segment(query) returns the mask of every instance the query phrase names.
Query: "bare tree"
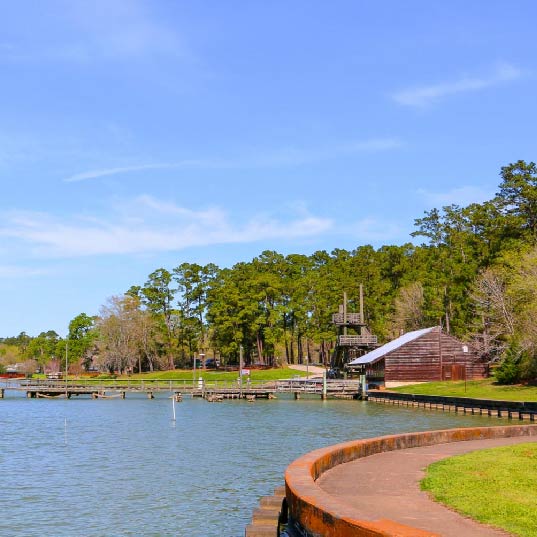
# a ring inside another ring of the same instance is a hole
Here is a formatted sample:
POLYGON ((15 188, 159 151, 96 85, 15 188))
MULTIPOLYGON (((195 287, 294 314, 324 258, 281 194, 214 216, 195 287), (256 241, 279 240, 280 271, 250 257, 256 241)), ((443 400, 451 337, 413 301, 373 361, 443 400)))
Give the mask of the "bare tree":
POLYGON ((160 338, 161 334, 157 321, 149 310, 138 311, 137 322, 137 336, 139 349, 138 358, 138 371, 142 372, 142 360, 146 359, 149 370, 152 371, 156 368, 159 369, 167 365, 167 358, 159 355, 159 345, 163 343, 160 338))
POLYGON ((97 326, 99 333, 97 344, 99 351, 97 361, 99 365, 113 371, 123 372, 128 369, 132 369, 138 360, 139 352, 139 299, 125 294, 124 296, 114 296, 108 299, 107 303, 101 308, 97 326))
POLYGON ((414 282, 401 288, 395 300, 394 325, 397 332, 415 330, 422 327, 424 315, 423 314, 424 298, 423 285, 419 282, 414 282))
POLYGON ((512 299, 515 304, 516 317, 515 330, 517 334, 517 338, 522 349, 530 352, 530 355, 537 358, 537 325, 535 322, 537 315, 537 249, 533 249, 522 256, 515 268, 515 273, 510 286, 510 290, 512 299))
POLYGON ((472 335, 472 342, 474 346, 483 357, 487 357, 490 361, 494 361, 500 357, 506 345, 506 341, 515 334, 515 305, 509 289, 507 278, 504 272, 498 268, 487 268, 480 273, 475 283, 471 296, 474 304, 476 315, 476 322, 475 329, 472 335))

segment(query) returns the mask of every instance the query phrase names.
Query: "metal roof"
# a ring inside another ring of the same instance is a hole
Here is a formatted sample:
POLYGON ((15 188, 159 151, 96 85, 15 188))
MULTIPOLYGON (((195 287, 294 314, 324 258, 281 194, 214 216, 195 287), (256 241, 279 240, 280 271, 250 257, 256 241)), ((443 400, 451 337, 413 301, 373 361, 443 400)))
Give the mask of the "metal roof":
POLYGON ((371 364, 379 360, 392 351, 434 330, 437 327, 431 327, 425 329, 409 332, 370 352, 354 360, 350 361, 348 365, 371 364))

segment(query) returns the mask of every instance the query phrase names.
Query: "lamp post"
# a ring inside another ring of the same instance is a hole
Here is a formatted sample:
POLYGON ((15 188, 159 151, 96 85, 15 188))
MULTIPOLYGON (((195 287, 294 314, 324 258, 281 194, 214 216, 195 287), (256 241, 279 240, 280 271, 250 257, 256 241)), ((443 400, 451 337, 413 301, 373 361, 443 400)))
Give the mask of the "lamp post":
POLYGON ((68 371, 68 339, 66 339, 66 343, 65 360, 65 397, 68 398, 68 383, 67 379, 68 371))
MULTIPOLYGON (((205 355, 204 353, 200 353, 198 354, 200 361, 200 367, 203 371, 205 368, 205 361, 204 359, 205 355)), ((198 388, 200 388, 203 392, 204 384, 204 380, 202 375, 198 380, 198 388)))
POLYGON ((242 397, 242 380, 243 360, 243 347, 244 346, 240 345, 239 352, 239 395, 241 399, 242 397))

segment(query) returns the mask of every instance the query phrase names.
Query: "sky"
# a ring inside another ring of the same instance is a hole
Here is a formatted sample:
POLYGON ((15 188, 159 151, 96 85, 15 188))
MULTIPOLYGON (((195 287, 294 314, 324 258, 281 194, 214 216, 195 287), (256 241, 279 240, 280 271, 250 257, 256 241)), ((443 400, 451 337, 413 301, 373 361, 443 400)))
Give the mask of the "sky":
POLYGON ((495 196, 501 167, 519 159, 536 160, 537 44, 534 29, 537 5, 533 0, 487 0, 435 2, 428 0, 276 0, 269 2, 202 0, 22 0, 0 3, 0 337, 54 330, 64 336, 70 319, 82 312, 94 316, 110 296, 122 294, 132 285, 143 285, 150 272, 187 262, 230 267, 270 249, 285 254, 409 243, 415 220, 434 207, 485 201, 495 196))

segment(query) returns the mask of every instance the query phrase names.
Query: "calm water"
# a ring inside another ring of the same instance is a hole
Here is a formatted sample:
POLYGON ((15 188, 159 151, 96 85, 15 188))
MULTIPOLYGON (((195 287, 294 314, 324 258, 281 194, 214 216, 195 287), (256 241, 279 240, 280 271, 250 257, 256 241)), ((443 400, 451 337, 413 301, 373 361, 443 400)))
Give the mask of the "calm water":
POLYGON ((307 451, 344 440, 400 432, 495 423, 487 418, 414 410, 363 402, 278 399, 274 401, 209 403, 187 398, 176 406, 177 421, 172 422, 172 402, 165 393, 150 401, 141 395, 128 395, 126 400, 94 400, 82 398, 67 400, 27 399, 8 391, 5 399, 0 401, 0 535, 4 536, 169 536, 240 537, 260 496, 270 494, 275 487, 283 484, 283 470, 293 460, 307 451))

